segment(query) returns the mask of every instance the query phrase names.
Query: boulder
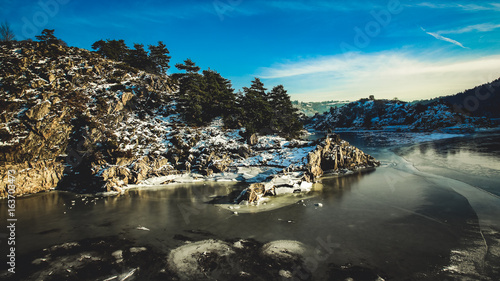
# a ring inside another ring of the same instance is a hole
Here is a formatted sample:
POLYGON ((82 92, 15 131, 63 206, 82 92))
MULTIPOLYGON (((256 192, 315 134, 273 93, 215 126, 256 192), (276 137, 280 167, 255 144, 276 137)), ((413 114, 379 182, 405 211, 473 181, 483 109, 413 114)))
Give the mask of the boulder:
POLYGON ((213 168, 214 172, 218 173, 221 172, 225 172, 229 166, 232 162, 232 159, 228 156, 230 155, 225 154, 222 158, 218 157, 215 157, 213 158, 210 166, 213 168))
POLYGON ((34 106, 26 112, 26 117, 27 117, 32 120, 39 120, 46 116, 50 111, 51 105, 52 104, 48 101, 44 101, 44 102, 38 104, 34 106))
POLYGON ((265 185, 261 183, 254 183, 253 185, 252 183, 248 189, 248 202, 251 203, 259 200, 265 193, 265 185))
POLYGON ((340 139, 338 135, 334 134, 330 134, 322 141, 317 145, 316 149, 308 154, 307 174, 310 179, 314 180, 322 176, 325 171, 330 171, 337 172, 343 169, 348 169, 353 170, 366 167, 375 167, 381 164, 371 156, 350 145, 346 142, 340 139))
POLYGON ((263 183, 254 183, 249 186, 249 187, 242 191, 238 197, 235 200, 236 203, 240 203, 242 201, 247 201, 250 203, 256 202, 265 195, 269 192, 274 195, 274 186, 271 185, 271 188, 267 189, 266 190, 266 185, 263 183))
POLYGON ((250 135, 247 139, 247 143, 252 146, 257 144, 258 142, 258 138, 257 134, 254 134, 250 135))

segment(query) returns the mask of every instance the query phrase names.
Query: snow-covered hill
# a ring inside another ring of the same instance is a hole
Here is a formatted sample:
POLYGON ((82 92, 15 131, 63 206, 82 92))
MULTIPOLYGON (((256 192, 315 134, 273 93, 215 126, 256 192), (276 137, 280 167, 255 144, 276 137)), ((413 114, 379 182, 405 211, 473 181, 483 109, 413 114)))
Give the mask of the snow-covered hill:
POLYGON ((350 129, 380 129, 402 131, 433 131, 437 130, 448 131, 470 131, 480 127, 489 127, 494 125, 489 118, 481 117, 471 117, 462 113, 454 111, 452 107, 448 104, 436 101, 425 105, 420 103, 413 104, 395 100, 373 100, 363 99, 337 108, 332 108, 328 113, 314 116, 309 127, 317 130, 350 129))
POLYGON ((287 140, 277 136, 253 136, 248 139, 242 137, 244 129, 227 130, 220 119, 215 119, 209 126, 194 128, 187 126, 182 117, 182 111, 177 94, 177 86, 169 77, 150 74, 130 67, 126 64, 105 59, 95 53, 81 49, 35 42, 15 42, 12 46, 0 45, 0 146, 1 176, 0 197, 6 196, 9 180, 7 171, 14 171, 16 179, 16 194, 27 194, 55 188, 67 189, 80 192, 119 191, 127 185, 202 179, 226 179, 243 180, 251 182, 270 181, 284 175, 283 170, 301 180, 313 180, 327 170, 339 171, 379 165, 375 160, 335 136, 319 141, 287 140), (258 167, 258 173, 249 173, 249 167, 258 167))
POLYGON ((298 109, 300 114, 301 113, 307 116, 311 117, 317 114, 321 114, 330 110, 330 108, 340 107, 349 103, 349 101, 329 101, 313 102, 309 102, 293 101, 292 103, 294 107, 298 109))

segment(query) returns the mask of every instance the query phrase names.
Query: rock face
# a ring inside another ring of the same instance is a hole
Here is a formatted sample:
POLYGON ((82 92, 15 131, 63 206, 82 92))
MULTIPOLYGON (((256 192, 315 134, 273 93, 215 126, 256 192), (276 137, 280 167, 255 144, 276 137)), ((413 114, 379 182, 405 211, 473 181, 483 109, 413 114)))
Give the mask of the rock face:
MULTIPOLYGON (((181 110, 176 93, 177 86, 166 76, 158 76, 143 72, 121 63, 108 60, 86 50, 31 42, 14 42, 11 47, 0 45, 0 184, 0 197, 7 197, 8 176, 9 170, 15 172, 16 195, 34 193, 55 188, 80 192, 120 191, 125 185, 141 183, 150 178, 164 177, 163 182, 168 182, 180 174, 190 173, 213 178, 219 173, 231 172, 243 167, 266 166, 278 171, 306 172, 304 180, 312 181, 328 170, 347 169, 375 165, 374 160, 342 141, 336 136, 330 136, 322 142, 313 142, 301 140, 287 140, 281 137, 252 135, 247 139, 243 137, 243 130, 225 130, 221 119, 215 119, 210 126, 198 128, 188 127, 181 117, 181 110)), ((256 186, 248 194, 255 200, 264 192, 256 186)), ((250 182, 257 182, 261 179, 256 177, 250 182)))
POLYGON ((308 159, 307 170, 308 174, 312 179, 316 179, 322 176, 325 171, 334 172, 338 172, 341 170, 354 170, 362 168, 375 167, 379 166, 380 162, 376 161, 373 157, 350 145, 348 142, 341 140, 339 136, 335 134, 329 135, 317 145, 316 149, 308 154, 308 159))
MULTIPOLYGON (((0 45, 0 156, 2 180, 0 184, 0 196, 6 196, 6 180, 7 170, 16 171, 16 187, 17 195, 37 192, 59 187, 61 183, 76 190, 86 185, 96 183, 100 186, 112 187, 115 182, 134 182, 152 174, 162 174, 168 161, 158 157, 149 158, 138 152, 127 151, 122 143, 118 143, 116 133, 124 132, 121 127, 124 120, 147 118, 154 114, 160 116, 168 114, 165 106, 174 100, 170 97, 176 88, 167 77, 161 77, 138 71, 123 64, 107 60, 89 51, 55 45, 47 45, 35 42, 16 42, 10 47, 0 45), (136 164, 137 170, 130 170, 130 175, 122 168, 118 169, 114 167, 125 163, 136 164)), ((134 141, 143 149, 151 138, 137 132, 134 141)))
POLYGON ((0 194, 1 197, 7 197, 8 171, 14 171, 13 176, 15 180, 14 185, 18 194, 25 194, 36 193, 57 186, 58 182, 63 178, 63 172, 65 168, 62 164, 54 161, 39 161, 35 162, 28 162, 12 165, 8 164, 0 168, 0 172, 2 176, 0 194))

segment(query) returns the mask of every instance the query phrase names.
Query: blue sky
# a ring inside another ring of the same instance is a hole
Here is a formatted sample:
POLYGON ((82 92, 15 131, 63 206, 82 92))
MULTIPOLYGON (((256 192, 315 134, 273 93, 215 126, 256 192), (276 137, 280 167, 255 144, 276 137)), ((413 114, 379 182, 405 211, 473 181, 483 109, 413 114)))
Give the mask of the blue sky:
POLYGON ((55 35, 73 46, 90 49, 92 43, 101 39, 124 39, 130 47, 133 43, 154 44, 160 40, 166 44, 173 56, 171 66, 189 57, 204 69, 211 67, 232 81, 236 89, 249 85, 253 77, 261 77, 268 88, 282 83, 294 99, 305 101, 336 100, 354 100, 374 94, 376 98, 399 98, 403 100, 425 99, 445 95, 453 94, 500 77, 500 4, 492 1, 413 1, 409 0, 359 1, 327 1, 299 0, 284 1, 264 0, 143 1, 45 0, 36 1, 0 0, 0 21, 8 20, 18 39, 33 38, 45 28, 55 29, 55 35))

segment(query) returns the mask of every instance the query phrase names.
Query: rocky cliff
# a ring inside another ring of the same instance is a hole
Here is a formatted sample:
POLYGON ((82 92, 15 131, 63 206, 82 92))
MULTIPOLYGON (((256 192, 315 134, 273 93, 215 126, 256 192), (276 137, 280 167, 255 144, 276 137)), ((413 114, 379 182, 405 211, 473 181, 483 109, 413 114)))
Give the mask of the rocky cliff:
MULTIPOLYGON (((195 128, 188 127, 183 120, 176 92, 178 87, 166 76, 158 76, 134 69, 125 64, 105 59, 94 53, 82 49, 32 42, 17 42, 10 46, 0 45, 0 149, 1 175, 0 196, 5 198, 9 170, 15 171, 17 195, 32 193, 56 188, 81 192, 92 192, 118 190, 127 185, 141 183, 148 179, 159 178, 163 183, 173 181, 182 175, 189 173, 198 177, 213 178, 218 173, 233 171, 247 167, 266 167, 267 176, 278 173, 283 170, 300 172, 310 180, 320 176, 326 170, 354 169, 378 164, 374 159, 333 136, 326 138, 320 143, 301 140, 288 140, 275 136, 254 136, 250 139, 244 138, 244 129, 225 130, 221 119, 215 119, 210 126, 195 128)), ((255 182, 266 178, 254 177, 255 182)))

